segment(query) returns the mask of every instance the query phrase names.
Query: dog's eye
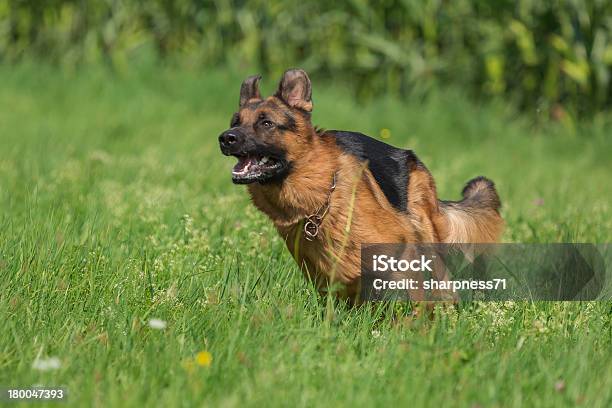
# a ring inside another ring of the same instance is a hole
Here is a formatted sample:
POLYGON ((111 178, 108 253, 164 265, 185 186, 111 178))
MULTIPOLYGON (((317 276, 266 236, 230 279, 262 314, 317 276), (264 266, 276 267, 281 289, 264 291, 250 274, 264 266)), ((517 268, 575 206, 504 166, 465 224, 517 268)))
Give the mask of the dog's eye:
POLYGON ((274 125, 273 122, 272 122, 268 120, 263 120, 261 123, 263 127, 267 128, 271 128, 274 125))

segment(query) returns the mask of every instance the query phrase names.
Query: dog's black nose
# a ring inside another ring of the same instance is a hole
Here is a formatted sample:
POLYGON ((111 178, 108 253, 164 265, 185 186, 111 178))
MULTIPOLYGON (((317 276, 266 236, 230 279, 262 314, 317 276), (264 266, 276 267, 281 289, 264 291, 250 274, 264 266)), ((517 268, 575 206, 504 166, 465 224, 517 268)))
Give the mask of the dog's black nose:
POLYGON ((229 130, 224 132, 219 136, 219 141, 222 151, 227 152, 233 151, 239 148, 242 144, 244 140, 244 137, 242 133, 234 129, 229 130))

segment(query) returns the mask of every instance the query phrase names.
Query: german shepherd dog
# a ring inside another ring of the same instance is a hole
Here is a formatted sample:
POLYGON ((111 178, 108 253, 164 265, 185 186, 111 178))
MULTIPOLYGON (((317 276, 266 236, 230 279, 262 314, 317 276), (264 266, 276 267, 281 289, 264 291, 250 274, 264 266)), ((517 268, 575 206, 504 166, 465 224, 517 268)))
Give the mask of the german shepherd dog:
POLYGON ((258 89, 259 75, 249 77, 241 84, 239 111, 233 115, 229 129, 218 136, 222 154, 239 159, 231 172, 234 184, 248 184, 248 191, 255 206, 270 218, 296 261, 310 280, 323 292, 330 284, 340 283, 340 296, 354 300, 359 293, 361 243, 489 243, 497 241, 503 229, 503 221, 499 213, 500 201, 493 182, 483 177, 474 178, 466 184, 460 201, 439 201, 432 175, 411 150, 399 149, 357 132, 322 130, 313 126, 310 119, 313 105, 310 79, 301 68, 285 71, 275 95, 263 99, 258 89))

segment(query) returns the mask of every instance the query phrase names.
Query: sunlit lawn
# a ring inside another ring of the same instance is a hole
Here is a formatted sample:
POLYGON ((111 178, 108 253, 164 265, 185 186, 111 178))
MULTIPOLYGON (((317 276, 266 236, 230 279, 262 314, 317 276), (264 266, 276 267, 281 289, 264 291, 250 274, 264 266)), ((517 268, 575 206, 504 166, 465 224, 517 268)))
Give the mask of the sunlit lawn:
MULTIPOLYGON (((164 69, 143 69, 116 75, 93 68, 70 74, 43 66, 0 66, 0 386, 61 385, 69 391, 69 406, 131 406, 356 405, 451 406, 562 406, 609 407, 612 403, 612 303, 505 303, 473 304, 439 311, 433 320, 392 319, 375 308, 348 309, 332 304, 332 312, 300 275, 269 222, 250 205, 244 187, 231 185, 230 170, 235 161, 218 153, 217 135, 226 128, 237 104, 240 77, 220 71, 205 72, 164 69), (42 371, 32 364, 57 357, 60 367, 42 371)), ((611 237, 612 150, 610 118, 596 117, 594 124, 569 127, 554 123, 537 129, 499 103, 475 105, 453 91, 403 104, 389 98, 357 106, 349 92, 314 81, 314 122, 326 128, 356 130, 375 136, 391 134, 386 142, 414 149, 432 171, 442 198, 457 199, 465 180, 483 173, 494 180, 500 192, 508 225, 503 240, 517 242, 609 242, 611 237)), ((264 78, 264 88, 271 92, 279 78, 264 78)))

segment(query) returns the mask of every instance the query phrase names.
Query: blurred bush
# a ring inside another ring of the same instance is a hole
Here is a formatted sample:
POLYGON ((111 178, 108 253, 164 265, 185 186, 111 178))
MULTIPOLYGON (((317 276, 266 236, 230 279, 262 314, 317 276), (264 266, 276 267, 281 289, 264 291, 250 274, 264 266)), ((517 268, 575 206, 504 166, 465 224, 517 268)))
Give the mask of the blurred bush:
POLYGON ((499 0, 495 1, 481 0, 351 0, 346 2, 289 0, 178 0, 174 1, 154 0, 0 0, 0 61, 11 62, 26 57, 42 57, 65 65, 102 60, 113 66, 124 64, 139 50, 152 49, 160 59, 179 57, 195 64, 246 66, 275 74, 290 66, 300 66, 317 76, 332 76, 352 84, 361 99, 386 91, 403 95, 424 93, 437 85, 458 84, 477 96, 498 95, 515 100, 521 108, 546 112, 558 120, 567 114, 589 114, 609 107, 612 100, 611 72, 612 62, 612 2, 608 0, 499 0))

